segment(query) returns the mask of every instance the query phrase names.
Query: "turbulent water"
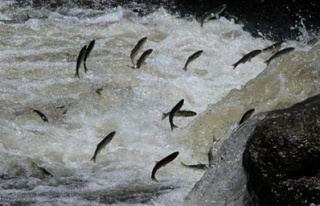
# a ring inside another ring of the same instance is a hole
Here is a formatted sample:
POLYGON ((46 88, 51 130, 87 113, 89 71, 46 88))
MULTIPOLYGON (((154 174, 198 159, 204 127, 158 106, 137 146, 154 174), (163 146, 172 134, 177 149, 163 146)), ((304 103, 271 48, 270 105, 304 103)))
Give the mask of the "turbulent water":
MULTIPOLYGON (((104 204, 125 205, 129 204, 154 205, 182 205, 184 199, 205 171, 182 167, 181 162, 188 164, 208 163, 207 153, 214 140, 222 140, 215 144, 214 152, 218 150, 221 143, 236 127, 243 113, 250 108, 256 108, 256 113, 284 107, 318 93, 320 70, 320 44, 306 45, 304 41, 283 43, 282 48, 294 46, 295 50, 271 62, 268 69, 264 61, 272 55, 266 52, 239 66, 234 71, 231 65, 236 62, 245 54, 256 49, 262 49, 274 43, 263 38, 254 38, 240 26, 223 17, 205 23, 202 28, 194 18, 182 19, 161 9, 143 17, 120 7, 112 9, 97 10, 74 8, 61 8, 56 10, 11 8, 10 2, 0 4, 1 65, 0 74, 0 195, 1 205, 100 205, 104 204), (145 36, 149 38, 137 58, 147 49, 154 49, 140 69, 131 69, 130 53, 138 40, 145 36), (198 112, 196 117, 174 117, 174 123, 179 127, 171 131, 169 119, 161 120, 163 112, 169 112, 181 99, 185 99, 182 109, 198 112), (94 39, 96 43, 87 61, 89 71, 85 74, 82 65, 80 69, 80 79, 75 77, 77 55, 83 46, 94 39), (155 174, 160 183, 151 181, 151 172, 156 162, 175 151, 179 151, 178 157, 155 174), (112 131, 116 131, 115 138, 98 154, 96 163, 90 161, 99 142, 112 131), (188 65, 187 72, 182 69, 188 57, 198 50, 203 50, 202 55, 188 65), (32 109, 40 110, 48 118, 48 122, 43 121, 32 109), (40 168, 44 168, 54 176, 45 175, 40 168)), ((309 35, 305 32, 302 40, 309 35)))

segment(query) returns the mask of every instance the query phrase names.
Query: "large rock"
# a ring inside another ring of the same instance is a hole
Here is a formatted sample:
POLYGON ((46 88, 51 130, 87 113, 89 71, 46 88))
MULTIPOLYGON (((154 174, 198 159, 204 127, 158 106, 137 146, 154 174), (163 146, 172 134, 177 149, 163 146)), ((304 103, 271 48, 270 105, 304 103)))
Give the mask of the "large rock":
POLYGON ((310 205, 311 203, 320 204, 320 100, 318 95, 303 102, 284 110, 269 113, 266 118, 257 124, 253 132, 250 134, 243 157, 243 164, 247 174, 248 184, 248 190, 250 194, 252 205, 268 206, 271 205, 277 206, 288 205, 310 205))
POLYGON ((300 205, 320 204, 320 101, 320 95, 317 95, 293 106, 287 109, 269 112, 256 115, 242 124, 239 128, 237 128, 229 138, 223 142, 221 148, 216 156, 212 167, 208 169, 202 178, 185 199, 185 205, 245 206, 252 205, 270 206, 285 205, 295 206, 300 205))

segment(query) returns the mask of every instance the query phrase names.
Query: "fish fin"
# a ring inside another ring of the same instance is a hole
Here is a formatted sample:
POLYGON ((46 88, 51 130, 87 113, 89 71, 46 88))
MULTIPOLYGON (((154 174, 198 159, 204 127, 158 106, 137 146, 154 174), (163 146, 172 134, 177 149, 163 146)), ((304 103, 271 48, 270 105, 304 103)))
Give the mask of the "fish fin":
POLYGON ((185 65, 183 68, 184 71, 187 71, 187 67, 185 65))
POLYGON ((162 119, 160 120, 164 120, 169 114, 163 113, 162 115, 162 119))
POLYGON ((132 66, 128 65, 127 66, 133 69, 137 69, 137 66, 135 65, 132 66))

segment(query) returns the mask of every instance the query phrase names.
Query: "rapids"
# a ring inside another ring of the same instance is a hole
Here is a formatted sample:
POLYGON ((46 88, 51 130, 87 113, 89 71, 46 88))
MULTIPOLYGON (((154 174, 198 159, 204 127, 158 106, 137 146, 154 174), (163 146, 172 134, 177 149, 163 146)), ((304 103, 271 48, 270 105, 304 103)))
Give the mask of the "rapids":
POLYGON ((180 162, 189 164, 208 163, 207 154, 214 140, 220 140, 215 146, 214 151, 218 150, 221 143, 237 126, 242 114, 250 108, 255 108, 257 113, 287 106, 317 93, 319 88, 320 44, 308 45, 297 41, 284 42, 282 48, 290 46, 297 47, 294 51, 271 62, 268 69, 264 62, 271 54, 265 52, 233 70, 232 64, 239 60, 244 54, 256 49, 262 49, 274 43, 264 38, 254 38, 239 25, 223 17, 205 23, 203 27, 193 18, 186 19, 170 14, 162 8, 145 16, 139 16, 134 12, 120 7, 102 10, 74 8, 61 8, 56 11, 27 8, 11 8, 9 3, 0 3, 0 49, 0 138, 0 197, 2 205, 100 205, 104 204, 125 205, 129 204, 152 205, 182 205, 185 198, 204 172, 183 167, 180 162), (139 39, 145 36, 149 38, 139 54, 151 47, 152 52, 140 69, 131 70, 130 52, 139 39), (162 113, 167 112, 181 99, 185 100, 182 109, 195 111, 198 115, 194 117, 175 117, 173 122, 180 127, 171 131, 168 119, 161 121, 162 113), (88 73, 80 66, 80 79, 74 77, 76 68, 76 59, 81 48, 94 39, 96 43, 87 61, 88 73), (175 151, 179 151, 178 158, 158 171, 156 175, 160 183, 151 181, 151 172, 156 162, 175 151), (98 143, 111 131, 116 131, 115 137, 100 153, 95 164, 90 161, 98 143), (202 55, 189 64, 187 72, 182 69, 189 56, 199 50, 203 50, 202 55), (45 122, 31 109, 37 109, 46 115, 50 122, 45 122), (38 167, 46 168, 54 177, 44 175, 38 167), (26 19, 16 18, 16 14, 28 13, 26 19), (101 89, 101 96, 96 90, 101 89))

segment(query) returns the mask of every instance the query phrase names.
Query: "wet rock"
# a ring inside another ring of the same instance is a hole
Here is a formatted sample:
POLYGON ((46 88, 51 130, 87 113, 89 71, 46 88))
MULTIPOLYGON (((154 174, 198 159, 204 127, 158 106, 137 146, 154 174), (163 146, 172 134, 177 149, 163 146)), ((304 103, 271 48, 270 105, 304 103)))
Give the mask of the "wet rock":
POLYGON ((235 130, 229 138, 223 142, 220 149, 213 162, 213 166, 207 170, 205 174, 188 195, 185 200, 185 205, 245 206, 270 205, 274 206, 291 205, 289 206, 320 204, 320 101, 320 95, 316 95, 287 109, 258 114, 248 120, 235 130))
POLYGON ((253 117, 243 123, 240 127, 235 130, 231 136, 222 143, 221 147, 212 163, 213 165, 209 168, 201 179, 194 187, 185 200, 184 205, 211 206, 245 206, 249 205, 249 200, 246 188, 246 178, 242 164, 242 157, 248 136, 254 129, 256 124, 265 117, 265 114, 261 114, 253 117))
POLYGON ((250 199, 251 205, 261 205, 259 206, 270 205, 278 206, 287 205, 301 205, 320 204, 320 107, 320 96, 318 95, 284 110, 271 112, 267 115, 265 119, 258 123, 249 137, 243 157, 243 164, 247 174, 248 184, 248 190, 250 194, 250 199))

